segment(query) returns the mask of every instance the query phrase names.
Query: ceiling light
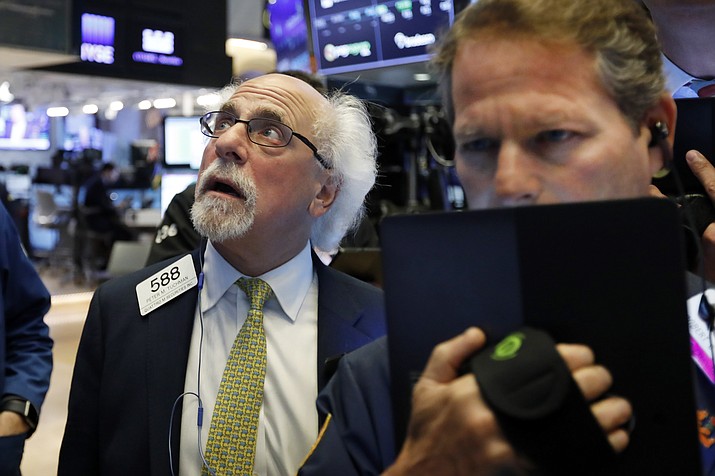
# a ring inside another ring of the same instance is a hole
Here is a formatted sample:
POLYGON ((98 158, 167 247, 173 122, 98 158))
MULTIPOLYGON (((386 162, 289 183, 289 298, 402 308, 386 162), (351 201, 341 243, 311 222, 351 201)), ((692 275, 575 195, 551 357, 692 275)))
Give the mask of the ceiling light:
POLYGON ((87 104, 82 107, 83 114, 96 114, 98 111, 98 106, 94 104, 87 104))
POLYGON ((414 80, 417 81, 427 81, 431 80, 431 75, 427 73, 417 73, 413 75, 414 80))
POLYGON ((70 110, 66 107, 51 107, 47 109, 46 113, 48 117, 63 117, 68 115, 70 110))
POLYGON ((147 110, 151 108, 152 106, 152 102, 149 100, 142 100, 142 101, 138 103, 138 108, 141 110, 147 110))
POLYGON ((176 104, 176 100, 172 98, 161 98, 159 99, 155 99, 153 102, 153 106, 157 109, 161 109, 172 108, 177 105, 176 104))
POLYGON ((219 104, 221 100, 220 94, 216 93, 207 94, 201 95, 197 97, 196 102, 199 106, 206 107, 219 104))
POLYGON ((8 81, 4 81, 0 86, 0 102, 3 102, 8 103, 13 101, 14 100, 14 96, 10 91, 10 84, 8 81))
POLYGON ((109 109, 115 111, 119 111, 123 109, 124 105, 122 102, 117 100, 118 101, 112 101, 109 106, 109 109))
POLYGON ((268 49, 268 45, 266 43, 259 41, 236 38, 230 38, 226 40, 226 51, 232 51, 237 48, 251 49, 253 50, 264 51, 268 49))

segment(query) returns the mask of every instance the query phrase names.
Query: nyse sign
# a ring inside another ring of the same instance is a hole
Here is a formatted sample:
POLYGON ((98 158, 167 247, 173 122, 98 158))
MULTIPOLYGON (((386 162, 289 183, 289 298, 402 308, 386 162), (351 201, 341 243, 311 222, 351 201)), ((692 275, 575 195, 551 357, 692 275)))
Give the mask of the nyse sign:
POLYGON ((106 64, 114 64, 115 19, 111 17, 87 13, 81 15, 81 36, 82 42, 80 46, 80 57, 82 61, 106 64))
POLYGON ((80 56, 82 61, 92 62, 106 64, 114 64, 114 48, 111 46, 99 45, 87 43, 82 43, 81 45, 80 56))
POLYGON ((175 36, 173 32, 146 28, 141 31, 142 39, 141 43, 142 47, 142 51, 134 51, 131 58, 136 62, 174 66, 180 66, 184 63, 182 58, 173 54, 175 50, 175 36))
POLYGON ((142 49, 147 52, 151 52, 161 54, 167 54, 169 55, 174 53, 174 33, 170 31, 153 30, 147 28, 142 31, 142 49))

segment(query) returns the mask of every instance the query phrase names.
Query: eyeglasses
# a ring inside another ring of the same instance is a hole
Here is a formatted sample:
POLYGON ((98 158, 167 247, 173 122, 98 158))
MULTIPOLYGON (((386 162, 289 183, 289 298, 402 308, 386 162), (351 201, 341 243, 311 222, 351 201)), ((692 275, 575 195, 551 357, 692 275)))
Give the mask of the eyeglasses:
POLYGON ((248 120, 243 120, 228 111, 213 111, 205 114, 200 118, 201 132, 208 137, 217 138, 229 129, 238 123, 245 124, 249 140, 255 144, 267 147, 278 148, 287 146, 293 137, 297 138, 312 150, 315 157, 324 168, 329 169, 333 168, 318 153, 317 148, 304 136, 295 132, 288 126, 276 120, 260 118, 255 118, 248 120))

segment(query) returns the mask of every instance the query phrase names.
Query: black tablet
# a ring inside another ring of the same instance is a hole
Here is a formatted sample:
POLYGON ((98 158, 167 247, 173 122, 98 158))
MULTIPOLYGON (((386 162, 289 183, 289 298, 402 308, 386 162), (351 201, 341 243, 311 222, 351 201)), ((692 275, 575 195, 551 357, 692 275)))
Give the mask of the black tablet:
MULTIPOLYGON (((412 385, 421 373, 434 345, 454 336, 473 324, 485 330, 491 343, 524 325, 546 330, 557 342, 585 343, 593 349, 597 360, 611 371, 614 381, 611 391, 628 399, 634 407, 635 423, 629 446, 604 473, 609 476, 651 474, 701 475, 687 311, 681 228, 675 205, 667 199, 643 199, 387 217, 381 225, 382 257, 397 447, 401 447, 409 415, 412 385)), ((572 437, 578 438, 577 426, 572 437)))

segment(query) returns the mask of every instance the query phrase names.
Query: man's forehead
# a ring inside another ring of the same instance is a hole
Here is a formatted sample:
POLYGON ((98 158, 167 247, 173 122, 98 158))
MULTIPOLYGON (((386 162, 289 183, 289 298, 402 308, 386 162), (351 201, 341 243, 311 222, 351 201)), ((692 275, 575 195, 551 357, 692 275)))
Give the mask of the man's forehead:
POLYGON ((618 107, 598 77, 594 56, 573 45, 560 44, 551 49, 548 44, 525 41, 521 39, 491 39, 481 41, 467 41, 460 47, 452 71, 452 96, 455 115, 454 134, 495 133, 499 134, 520 131, 525 133, 542 128, 548 128, 567 123, 578 123, 589 120, 595 110, 601 107, 618 107), (474 61, 475 57, 481 58, 479 62, 474 61))
POLYGON ((569 76, 593 77, 596 72, 597 63, 595 54, 586 50, 574 42, 565 40, 560 41, 538 38, 531 35, 499 34, 492 32, 479 32, 461 41, 457 48, 454 60, 453 71, 461 65, 472 65, 474 76, 467 80, 470 83, 476 80, 488 80, 496 76, 509 77, 542 77, 555 81, 569 76))
POLYGON ((579 122, 584 120, 582 112, 574 103, 562 97, 543 95, 538 92, 525 93, 519 95, 518 101, 514 102, 505 97, 493 98, 488 97, 463 107, 458 107, 455 111, 454 133, 456 137, 466 137, 484 134, 498 136, 512 133, 521 134, 530 134, 541 130, 560 127, 569 122, 579 122))
POLYGON ((291 117, 295 119, 307 115, 311 117, 315 115, 317 110, 326 100, 320 93, 307 83, 299 79, 290 76, 279 74, 268 74, 243 82, 236 90, 223 108, 228 109, 255 109, 263 111, 273 111, 275 115, 291 117))
POLYGON ((539 110, 525 111, 528 116, 538 117, 565 113, 587 98, 602 100, 611 100, 597 73, 595 57, 575 45, 562 43, 556 44, 527 40, 523 38, 497 38, 488 36, 480 38, 471 38, 463 42, 458 49, 452 69, 452 95, 455 113, 459 114, 463 109, 474 109, 476 105, 486 108, 497 108, 506 99, 504 107, 509 107, 509 98, 518 103, 528 100, 539 110), (477 56, 480 61, 473 61, 477 56))
POLYGON ((296 100, 308 102, 318 102, 325 99, 315 88, 303 80, 285 74, 271 73, 241 83, 234 94, 234 96, 245 94, 264 95, 267 97, 277 97, 292 98, 296 100))

